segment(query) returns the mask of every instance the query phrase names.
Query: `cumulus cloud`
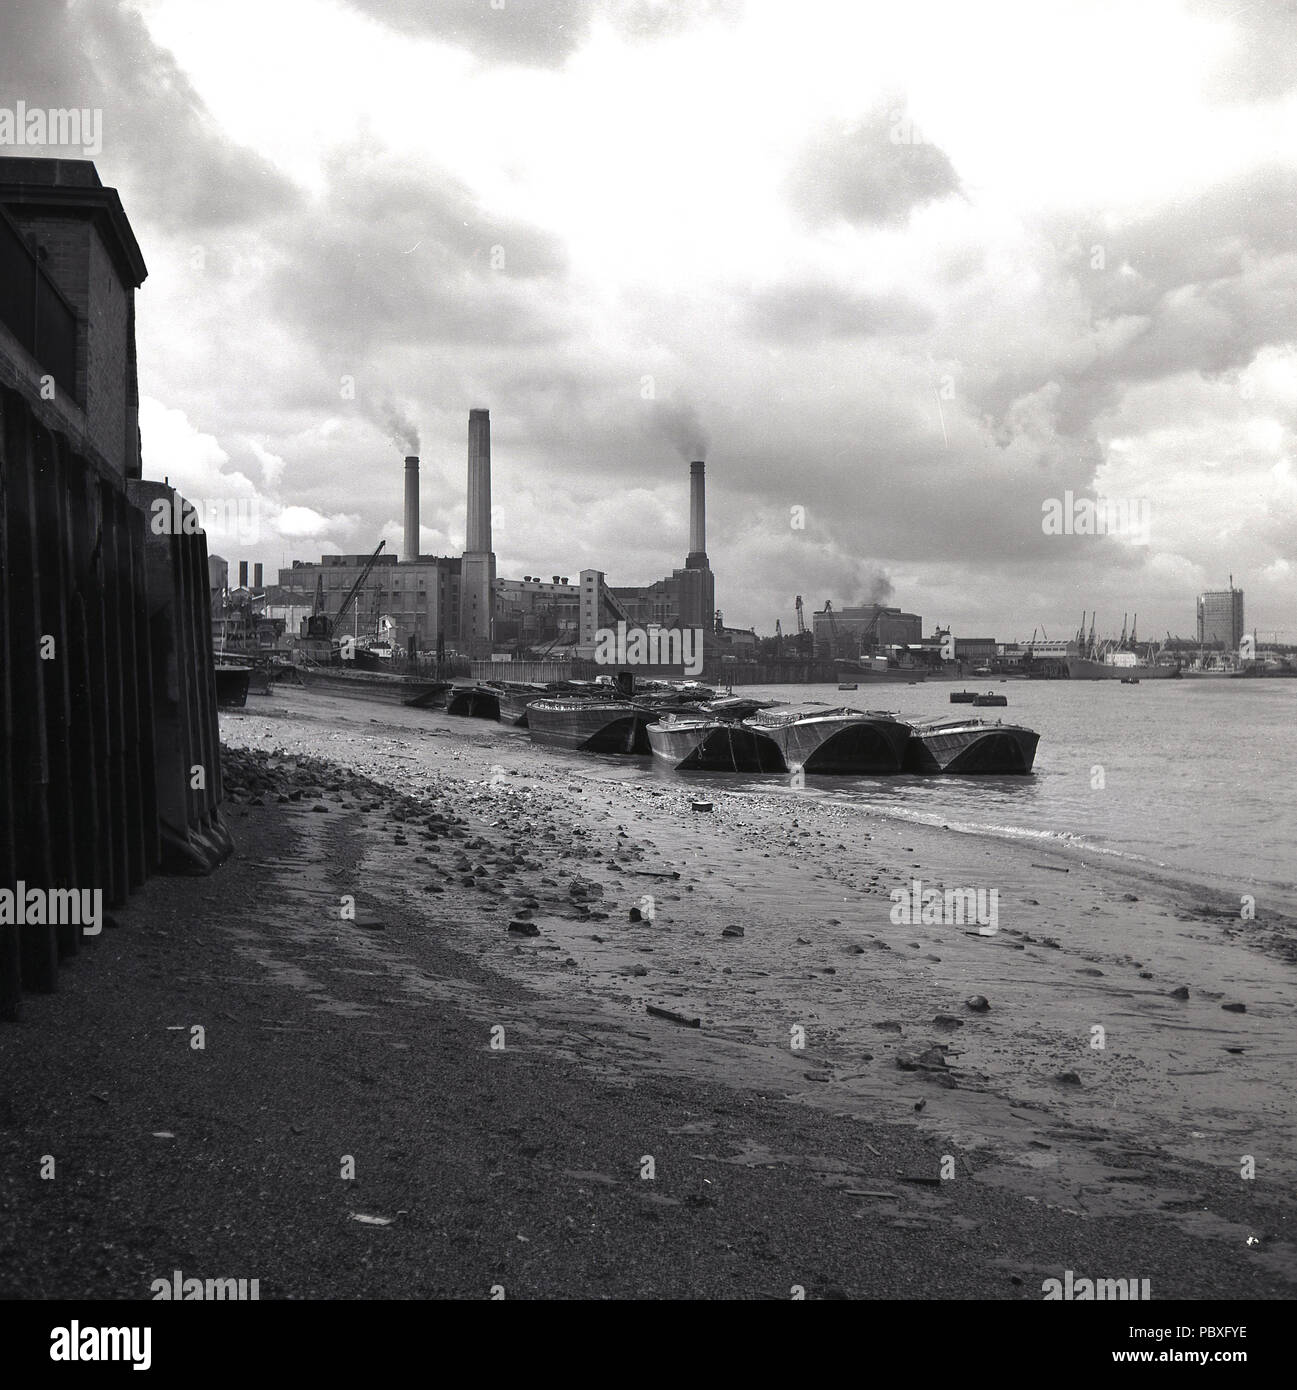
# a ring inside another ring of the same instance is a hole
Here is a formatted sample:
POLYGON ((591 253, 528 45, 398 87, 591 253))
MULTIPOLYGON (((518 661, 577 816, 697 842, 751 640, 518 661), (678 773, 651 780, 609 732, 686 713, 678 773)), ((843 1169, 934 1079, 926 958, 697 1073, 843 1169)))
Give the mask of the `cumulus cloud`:
POLYGON ((349 0, 356 9, 404 33, 421 35, 466 49, 485 60, 544 67, 558 66, 579 46, 593 17, 589 0, 509 0, 497 6, 483 0, 440 0, 433 6, 422 0, 349 0))
POLYGON ((959 180, 948 156, 937 146, 929 144, 905 114, 904 105, 886 103, 853 123, 828 125, 816 131, 807 142, 790 179, 790 193, 805 217, 815 226, 842 219, 852 223, 896 224, 904 222, 913 209, 959 191, 959 180))
MULTIPOLYGON (((266 13, 266 44, 287 49, 304 14, 315 53, 364 52, 344 86, 304 62, 257 91, 266 124, 293 139, 254 141, 198 19, 165 0, 144 7, 58 0, 5 23, 4 91, 34 104, 104 106, 103 179, 119 187, 152 273, 137 302, 146 471, 194 494, 260 499, 267 562, 399 540, 403 453, 421 454, 424 550, 453 552, 462 543, 467 409, 491 408, 501 574, 607 571, 612 582, 646 582, 681 564, 688 544, 688 460, 708 459, 708 544, 727 621, 768 631, 799 593, 816 606, 881 596, 934 622, 1009 637, 1089 608, 1141 610, 1141 627, 1191 627, 1193 588, 1255 566, 1248 606, 1291 607, 1297 391, 1291 344, 1297 304, 1297 161, 1223 128, 1278 128, 1291 82, 1286 7, 1171 3, 1158 30, 1167 60, 1136 74, 1162 130, 1222 131, 1210 154, 1143 186, 1167 149, 1109 140, 1083 177, 1038 187, 1051 148, 973 119, 984 105, 1039 124, 1074 158, 1095 145, 1088 114, 1006 60, 997 36, 955 4, 943 14, 967 61, 936 63, 925 19, 900 7, 868 22, 874 48, 859 48, 859 6, 828 4, 814 27, 794 7, 631 0, 418 4, 364 0, 266 13), (1040 504, 1068 490, 1152 499, 1153 543, 1043 534, 1040 504), (412 121, 408 76, 436 73, 412 121)), ((1088 43, 1064 12, 1031 22, 1088 43)))
MULTIPOLYGON (((145 21, 134 9, 108 0, 51 0, 5 18, 5 42, 0 45, 0 88, 9 103, 22 98, 29 106, 100 109, 103 114, 103 150, 97 157, 100 167, 129 187, 133 203, 149 207, 151 219, 164 227, 213 230, 258 220, 295 207, 299 194, 293 183, 255 151, 230 138, 214 120, 172 55, 153 41, 145 21)), ((80 152, 50 148, 23 152, 80 158, 80 152)))
POLYGON ((759 336, 773 339, 823 342, 827 339, 918 334, 930 329, 935 322, 932 312, 903 292, 869 293, 825 279, 784 282, 754 289, 749 298, 747 312, 752 331, 759 336))

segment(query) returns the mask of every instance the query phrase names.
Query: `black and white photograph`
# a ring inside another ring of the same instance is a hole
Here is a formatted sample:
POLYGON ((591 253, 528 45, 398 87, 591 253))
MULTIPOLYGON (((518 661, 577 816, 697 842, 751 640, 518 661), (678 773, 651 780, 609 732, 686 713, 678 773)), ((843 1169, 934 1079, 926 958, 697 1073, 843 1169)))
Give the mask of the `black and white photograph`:
POLYGON ((893 1333, 873 1355, 933 1355, 933 1369, 1257 1365, 1297 1265, 1297 2, 1264 0, 20 0, 0 12, 0 1345, 44 1377, 75 1361, 175 1375, 253 1365, 326 1374, 371 1337, 424 1336, 427 1303, 873 1303, 893 1333))

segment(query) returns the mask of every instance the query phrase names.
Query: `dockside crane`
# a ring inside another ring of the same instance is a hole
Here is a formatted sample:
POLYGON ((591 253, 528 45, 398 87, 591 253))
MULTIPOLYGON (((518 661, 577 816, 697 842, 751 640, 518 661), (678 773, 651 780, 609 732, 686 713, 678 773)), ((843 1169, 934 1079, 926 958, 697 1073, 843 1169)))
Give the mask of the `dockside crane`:
POLYGON ((328 636, 332 639, 339 629, 363 588, 376 563, 378 557, 385 547, 385 540, 381 540, 366 563, 357 579, 343 600, 338 612, 329 624, 328 636))
POLYGON ((795 599, 795 606, 797 629, 797 641, 798 655, 802 657, 813 656, 813 638, 810 642, 811 652, 807 651, 809 635, 805 624, 803 599, 801 595, 797 595, 795 599))
POLYGON ((839 645, 839 633, 831 600, 825 599, 824 611, 828 621, 831 635, 832 657, 836 659, 840 656, 839 645))

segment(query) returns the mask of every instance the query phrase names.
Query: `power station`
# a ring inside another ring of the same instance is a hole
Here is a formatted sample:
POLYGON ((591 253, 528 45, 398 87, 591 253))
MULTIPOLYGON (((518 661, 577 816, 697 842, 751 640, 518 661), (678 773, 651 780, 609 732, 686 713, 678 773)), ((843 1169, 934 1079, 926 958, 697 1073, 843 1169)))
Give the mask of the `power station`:
POLYGON ((490 410, 476 407, 468 414, 465 548, 460 556, 425 555, 420 552, 420 459, 416 454, 404 457, 403 532, 400 556, 385 553, 330 555, 279 570, 279 588, 267 595, 266 615, 283 619, 289 631, 300 632, 305 619, 322 615, 335 623, 335 635, 407 647, 482 660, 523 649, 592 660, 599 631, 620 623, 647 629, 700 630, 708 648, 716 640, 715 582, 706 550, 705 462, 690 462, 688 547, 683 566, 661 580, 642 586, 608 586, 603 570, 583 570, 579 584, 562 575, 498 579, 492 534, 490 410), (336 619, 351 597, 341 624, 336 619))

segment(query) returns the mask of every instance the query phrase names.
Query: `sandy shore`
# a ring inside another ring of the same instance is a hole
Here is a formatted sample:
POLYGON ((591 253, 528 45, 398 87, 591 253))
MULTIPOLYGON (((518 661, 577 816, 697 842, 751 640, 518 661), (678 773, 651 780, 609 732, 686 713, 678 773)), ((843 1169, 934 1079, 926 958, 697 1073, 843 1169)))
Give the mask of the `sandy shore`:
MULTIPOLYGON (((224 719, 227 743, 263 754, 272 779, 303 780, 294 758, 322 757, 341 772, 299 800, 236 789, 230 817, 242 858, 202 884, 158 881, 73 971, 65 994, 37 1002, 20 1030, 28 1046, 47 1014, 84 1041, 61 1108, 38 1099, 76 1059, 55 1059, 9 1107, 26 1140, 78 1149, 122 1207, 95 1208, 89 1229, 103 1233, 158 1181, 167 1195, 135 1264, 266 1275, 265 1297, 483 1295, 496 1278, 518 1293, 551 1296, 770 1296, 953 1296, 1039 1299, 1041 1280, 1071 1270, 1152 1278, 1154 1296, 1289 1297, 1297 1276, 1290 1222, 1293 1113, 1284 1093, 1294 1037, 1286 923, 1247 932, 1198 895, 969 836, 903 824, 782 788, 762 792, 534 748, 525 732, 296 690, 224 719), (910 882, 997 890, 999 931, 892 923, 890 891, 910 882), (198 1227, 179 1210, 175 1152, 203 1168, 198 1227), (205 1052, 184 1048, 179 1027, 213 1017, 205 1052), (355 1183, 338 1181, 340 1155, 364 1150, 355 1183), (253 1187, 266 1193, 266 1212, 237 1207, 253 1187), (355 896, 358 922, 338 916, 342 896, 355 896), (392 1227, 367 1227, 351 1214, 390 1217, 392 1227), (165 1086, 142 1084, 164 1057, 165 1086), (1242 1156, 1255 1157, 1256 1179, 1240 1179, 1242 1156), (138 1134, 113 1111, 139 1110, 138 1134)), ((105 1256, 99 1293, 141 1297, 140 1274, 105 1256)), ((5 1201, 38 1240, 53 1211, 29 1212, 13 1177, 5 1201)), ((70 1261, 53 1293, 86 1292, 70 1261)), ((14 1278, 13 1249, 0 1253, 0 1277, 14 1278)))

